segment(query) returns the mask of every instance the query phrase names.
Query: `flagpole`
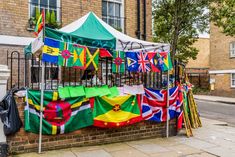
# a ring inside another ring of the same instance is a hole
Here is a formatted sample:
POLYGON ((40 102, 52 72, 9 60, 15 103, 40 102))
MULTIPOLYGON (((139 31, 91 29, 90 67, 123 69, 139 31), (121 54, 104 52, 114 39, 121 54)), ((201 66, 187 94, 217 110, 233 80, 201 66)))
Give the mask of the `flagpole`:
MULTIPOLYGON (((44 83, 45 73, 45 64, 42 60, 41 62, 42 64, 41 69, 42 67, 41 74, 41 95, 40 110, 40 120, 39 135, 39 144, 38 151, 39 155, 41 153, 42 137, 42 123, 43 113, 43 109, 44 93, 44 87, 45 81, 44 83)), ((43 31, 42 29, 43 33, 43 40, 44 42, 45 34, 45 7, 43 10, 43 31)))
POLYGON ((166 128, 166 136, 168 139, 169 135, 169 70, 167 70, 167 108, 166 106, 167 111, 167 115, 166 128))

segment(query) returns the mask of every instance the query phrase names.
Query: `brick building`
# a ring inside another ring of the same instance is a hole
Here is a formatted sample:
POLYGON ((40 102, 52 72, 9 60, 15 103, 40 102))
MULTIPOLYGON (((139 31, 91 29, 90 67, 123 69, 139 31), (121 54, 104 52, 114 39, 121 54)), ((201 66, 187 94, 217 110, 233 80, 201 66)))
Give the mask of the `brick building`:
POLYGON ((192 45, 199 50, 196 60, 190 59, 186 67, 186 71, 190 80, 190 82, 196 87, 209 89, 209 77, 208 72, 210 64, 209 55, 210 57, 210 39, 208 35, 205 35, 201 37, 192 45))
MULTIPOLYGON (((33 18, 35 18, 39 9, 45 8, 46 16, 46 22, 47 20, 47 15, 48 11, 55 14, 56 23, 62 27, 82 17, 90 11, 92 11, 98 16, 115 28, 125 33, 130 36, 144 40, 152 40, 152 0, 81 0, 77 1, 67 0, 30 0, 8 1, 4 0, 0 5, 0 64, 7 64, 12 71, 12 80, 8 80, 8 86, 14 84, 25 85, 24 81, 26 77, 29 78, 29 83, 39 83, 39 79, 38 74, 39 70, 37 62, 32 62, 27 65, 33 67, 27 74, 23 67, 25 63, 22 59, 18 65, 18 51, 20 55, 20 59, 24 57, 23 49, 25 45, 28 45, 33 39, 33 18), (7 60, 7 53, 9 53, 8 57, 17 58, 13 60, 7 60), (11 56, 10 53, 15 51, 15 53, 11 56), (18 73, 21 74, 18 79, 18 73)), ((55 78, 58 78, 59 70, 55 74, 55 78)), ((56 71, 52 67, 50 71, 56 71)))
POLYGON ((78 1, 66 0, 28 0, 8 1, 4 0, 0 4, 0 64, 6 64, 6 55, 7 51, 18 51, 22 52, 25 45, 29 44, 32 39, 33 35, 31 25, 32 22, 31 18, 36 16, 36 12, 37 8, 46 8, 46 14, 49 9, 50 13, 54 12, 57 23, 61 25, 62 27, 78 19, 90 11, 92 11, 98 16, 111 25, 125 33, 130 36, 147 40, 151 40, 152 36, 152 13, 152 1, 150 0, 92 0, 82 0, 78 1), (147 5, 144 8, 144 2, 147 5))
POLYGON ((224 35, 220 30, 218 30, 220 29, 212 24, 210 26, 210 69, 209 71, 210 75, 211 91, 213 95, 224 96, 235 97, 235 38, 224 35))

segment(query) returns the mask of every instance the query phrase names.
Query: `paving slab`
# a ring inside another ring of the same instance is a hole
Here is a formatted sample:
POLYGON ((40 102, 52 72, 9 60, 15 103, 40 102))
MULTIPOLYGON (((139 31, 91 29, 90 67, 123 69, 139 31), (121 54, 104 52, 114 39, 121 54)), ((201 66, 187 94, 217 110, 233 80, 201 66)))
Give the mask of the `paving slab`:
POLYGON ((144 153, 149 155, 154 153, 158 153, 167 152, 171 150, 165 148, 165 147, 160 146, 156 144, 140 144, 136 145, 133 145, 131 146, 138 150, 144 153))
POLYGON ((17 155, 14 155, 14 157, 76 157, 76 155, 69 149, 60 149, 62 150, 52 151, 47 151, 40 153, 42 154, 34 153, 29 153, 17 155))
POLYGON ((197 153, 199 154, 186 155, 186 157, 218 157, 218 156, 207 153, 197 153))
POLYGON ((188 138, 186 139, 185 139, 181 141, 180 142, 180 143, 193 147, 197 149, 205 149, 210 148, 218 146, 209 142, 204 141, 194 138, 188 138))
POLYGON ((205 151, 210 153, 214 155, 216 155, 220 157, 234 157, 235 155, 235 150, 229 149, 230 148, 219 147, 215 147, 213 148, 209 148, 205 150, 205 151))
POLYGON ((110 152, 122 150, 128 149, 132 149, 132 147, 131 147, 125 143, 115 143, 113 144, 109 144, 100 146, 105 150, 105 151, 110 152))
POLYGON ((112 157, 109 153, 102 149, 98 149, 96 150, 82 151, 74 151, 73 150, 74 154, 76 154, 76 157, 112 157))
POLYGON ((199 153, 202 153, 203 151, 199 149, 197 149, 193 147, 183 144, 177 144, 179 145, 167 147, 167 149, 174 151, 178 154, 187 155, 199 153))
POLYGON ((151 154, 150 157, 182 157, 182 153, 178 153, 170 151, 168 152, 164 152, 151 154))
POLYGON ((116 151, 109 153, 114 157, 150 157, 146 154, 142 153, 142 152, 135 149, 125 149, 127 150, 122 150, 116 151))

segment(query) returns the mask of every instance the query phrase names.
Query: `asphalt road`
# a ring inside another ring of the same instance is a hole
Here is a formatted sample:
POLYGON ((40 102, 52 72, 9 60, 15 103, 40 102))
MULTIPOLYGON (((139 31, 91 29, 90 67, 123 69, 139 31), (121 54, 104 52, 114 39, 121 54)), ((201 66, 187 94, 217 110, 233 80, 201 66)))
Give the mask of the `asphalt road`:
POLYGON ((196 101, 198 105, 198 109, 201 116, 206 118, 218 120, 225 122, 227 122, 229 126, 230 125, 235 126, 235 104, 228 104, 217 102, 213 102, 201 100, 196 100, 196 101))

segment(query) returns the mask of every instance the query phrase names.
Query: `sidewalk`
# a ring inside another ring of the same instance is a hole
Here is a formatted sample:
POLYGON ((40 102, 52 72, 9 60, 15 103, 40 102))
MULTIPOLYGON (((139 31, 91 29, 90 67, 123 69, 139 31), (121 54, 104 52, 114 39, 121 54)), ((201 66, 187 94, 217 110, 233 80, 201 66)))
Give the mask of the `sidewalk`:
POLYGON ((194 136, 195 137, 187 138, 183 129, 178 136, 167 138, 155 138, 137 141, 119 143, 104 145, 85 147, 81 147, 59 150, 44 152, 40 155, 36 153, 33 153, 17 155, 16 157, 217 157, 219 156, 224 157, 228 157, 235 156, 235 127, 226 126, 226 123, 218 121, 202 118, 203 127, 198 129, 193 130, 194 136))
POLYGON ((235 98, 223 97, 216 96, 204 95, 194 95, 194 98, 198 100, 203 100, 212 101, 226 103, 231 104, 235 104, 235 98))

